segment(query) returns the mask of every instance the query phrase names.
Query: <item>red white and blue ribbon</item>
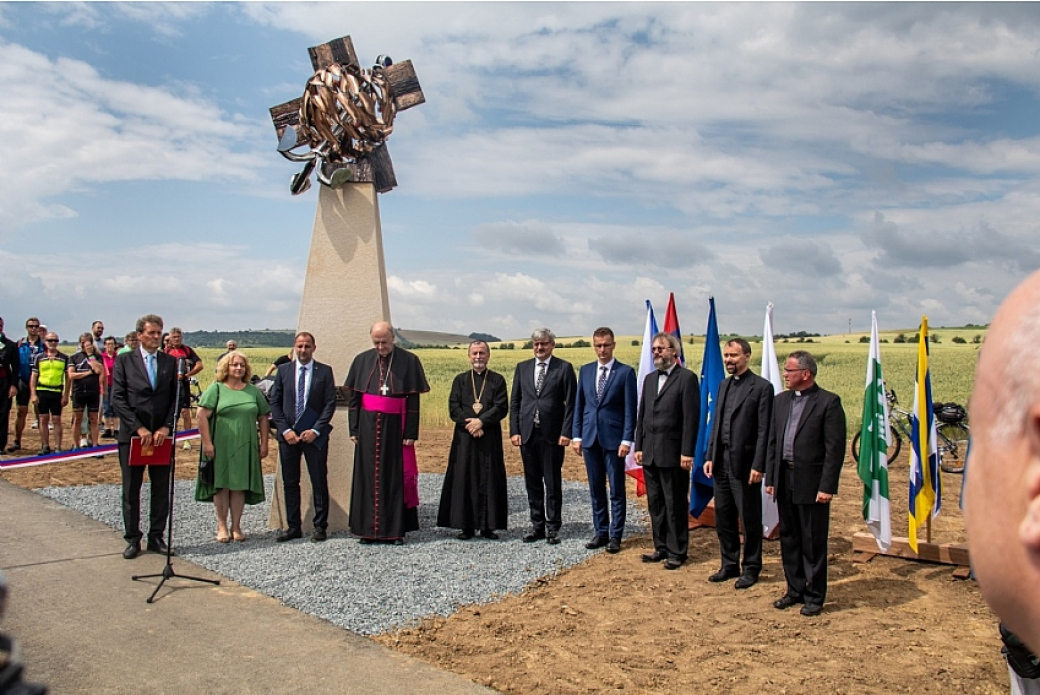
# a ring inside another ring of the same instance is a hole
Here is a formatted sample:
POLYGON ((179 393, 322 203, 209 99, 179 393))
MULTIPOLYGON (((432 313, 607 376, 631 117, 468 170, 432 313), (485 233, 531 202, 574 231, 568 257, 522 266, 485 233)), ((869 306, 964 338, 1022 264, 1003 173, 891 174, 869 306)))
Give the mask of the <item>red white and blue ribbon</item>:
MULTIPOLYGON (((67 451, 61 451, 39 456, 31 456, 0 460, 0 470, 5 470, 65 462, 81 459, 101 457, 118 453, 118 443, 114 443, 93 447, 83 448, 67 451)), ((200 438, 198 428, 175 433, 175 442, 200 438)))

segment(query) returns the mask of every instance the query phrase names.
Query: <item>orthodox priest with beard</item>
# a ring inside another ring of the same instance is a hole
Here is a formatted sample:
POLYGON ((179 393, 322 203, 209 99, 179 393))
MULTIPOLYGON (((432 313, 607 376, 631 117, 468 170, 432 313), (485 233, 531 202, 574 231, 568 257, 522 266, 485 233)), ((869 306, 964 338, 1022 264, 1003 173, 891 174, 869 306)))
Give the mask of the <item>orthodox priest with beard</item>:
POLYGON ((474 341, 469 345, 468 354, 472 369, 458 375, 453 382, 449 397, 449 415, 455 426, 438 514, 437 526, 461 529, 457 539, 470 540, 478 529, 483 538, 496 540, 500 537, 493 531, 507 528, 508 505, 501 422, 508 412, 506 381, 502 375, 487 369, 490 352, 486 341, 474 341))
POLYGON ((403 544, 405 533, 418 529, 418 473, 414 447, 419 432, 420 394, 430 391, 420 360, 413 354, 394 345, 395 337, 393 329, 388 322, 378 322, 371 327, 370 334, 374 348, 356 356, 347 375, 349 435, 355 444, 355 452, 350 510, 350 531, 364 543, 383 542, 403 544))

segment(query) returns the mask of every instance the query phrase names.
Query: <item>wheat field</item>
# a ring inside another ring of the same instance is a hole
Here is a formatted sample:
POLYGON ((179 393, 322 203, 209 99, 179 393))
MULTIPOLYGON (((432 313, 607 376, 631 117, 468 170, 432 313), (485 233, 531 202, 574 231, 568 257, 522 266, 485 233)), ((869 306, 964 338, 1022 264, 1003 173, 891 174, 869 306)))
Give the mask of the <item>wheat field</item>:
MULTIPOLYGON (((825 336, 808 343, 778 341, 775 346, 781 365, 789 353, 800 348, 812 352, 819 365, 818 384, 840 395, 847 415, 849 437, 860 428, 868 344, 859 342, 860 334, 846 336, 825 336)), ((972 390, 974 371, 980 345, 971 342, 975 335, 984 334, 983 329, 937 329, 941 343, 930 345, 933 400, 966 404, 972 390), (961 336, 968 342, 961 344, 952 342, 953 336, 961 336)), ((464 347, 452 348, 421 348, 414 351, 422 360, 431 389, 422 399, 422 423, 424 427, 442 428, 451 426, 447 412, 448 393, 454 376, 469 368, 464 347)), ((888 386, 896 391, 902 405, 908 409, 912 401, 917 355, 917 344, 881 344, 882 369, 888 386)), ((532 351, 520 349, 524 341, 514 341, 517 349, 502 349, 496 344, 492 345, 490 368, 505 375, 511 387, 514 368, 518 362, 532 357, 532 351)), ((285 352, 285 348, 244 348, 256 373, 263 375, 271 363, 285 352)), ((638 369, 640 350, 638 336, 618 336, 615 358, 638 369)), ((596 358, 591 347, 558 347, 553 355, 571 362, 576 368, 596 358)), ((199 348, 198 352, 207 366, 198 376, 202 388, 213 382, 215 359, 225 351, 215 348, 199 348)), ((699 372, 704 352, 704 338, 684 341, 683 346, 688 368, 699 372)), ((760 372, 762 342, 751 342, 752 350, 751 366, 753 371, 760 372)), ((577 338, 560 337, 559 344, 573 343, 577 338)), ((882 334, 882 339, 892 340, 897 332, 882 334)))

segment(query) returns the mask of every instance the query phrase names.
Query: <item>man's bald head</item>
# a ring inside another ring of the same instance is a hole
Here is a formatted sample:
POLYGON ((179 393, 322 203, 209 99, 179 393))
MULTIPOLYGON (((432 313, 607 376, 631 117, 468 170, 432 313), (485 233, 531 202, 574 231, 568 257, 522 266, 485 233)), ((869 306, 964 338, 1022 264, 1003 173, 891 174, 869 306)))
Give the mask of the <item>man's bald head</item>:
POLYGON ((394 348, 395 335, 392 326, 387 322, 381 321, 374 324, 370 330, 370 336, 374 347, 379 355, 384 357, 390 354, 394 348))
POLYGON ((990 326, 978 363, 970 406, 972 443, 965 497, 965 516, 973 563, 983 596, 1001 619, 1035 652, 1040 653, 1040 351, 1040 272, 1036 272, 1019 285, 1004 301, 990 326))

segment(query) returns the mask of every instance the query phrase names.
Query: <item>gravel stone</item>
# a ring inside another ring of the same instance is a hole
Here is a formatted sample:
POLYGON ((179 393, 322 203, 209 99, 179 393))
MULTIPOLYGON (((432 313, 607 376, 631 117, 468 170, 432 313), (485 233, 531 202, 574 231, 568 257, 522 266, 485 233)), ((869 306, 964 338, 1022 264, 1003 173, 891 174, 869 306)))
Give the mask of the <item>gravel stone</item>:
MULTIPOLYGON (((419 474, 419 531, 408 534, 405 545, 362 545, 347 532, 331 533, 325 543, 310 543, 307 534, 302 540, 276 544, 277 532, 267 528, 270 501, 246 508, 241 526, 249 538, 243 543, 218 544, 215 540, 216 522, 211 504, 194 501, 194 481, 176 481, 173 544, 179 556, 305 612, 362 635, 371 635, 412 625, 426 617, 451 615, 463 605, 491 603, 510 593, 517 593, 533 582, 584 561, 602 550, 590 551, 583 546, 593 535, 588 487, 583 483, 564 482, 561 544, 552 547, 544 542, 525 544, 521 539, 529 528, 527 499, 522 477, 508 478, 509 530, 498 532, 502 540, 457 540, 457 530, 435 527, 437 510, 444 475, 419 474)), ((58 502, 117 529, 122 529, 120 485, 48 487, 37 491, 58 502)), ((647 531, 647 513, 629 500, 626 534, 638 534, 647 531)), ((142 521, 146 526, 150 485, 142 489, 142 521)), ((264 476, 268 500, 273 495, 274 475, 264 476)))

